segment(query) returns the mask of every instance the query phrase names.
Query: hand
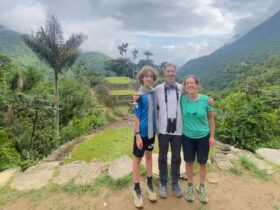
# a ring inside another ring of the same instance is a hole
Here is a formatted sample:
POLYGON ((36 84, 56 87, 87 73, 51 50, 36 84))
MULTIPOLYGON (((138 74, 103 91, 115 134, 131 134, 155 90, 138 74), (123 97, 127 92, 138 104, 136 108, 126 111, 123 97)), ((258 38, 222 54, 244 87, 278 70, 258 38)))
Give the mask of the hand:
POLYGON ((137 93, 135 93, 134 92, 133 97, 134 102, 136 102, 140 97, 141 96, 137 93))
POLYGON ((136 139, 136 144, 139 149, 142 150, 143 146, 143 142, 139 134, 138 136, 137 134, 136 139))
POLYGON ((214 137, 210 137, 209 140, 209 146, 212 147, 215 143, 215 138, 214 137))
POLYGON ((208 102, 209 105, 214 106, 214 100, 210 95, 208 102))

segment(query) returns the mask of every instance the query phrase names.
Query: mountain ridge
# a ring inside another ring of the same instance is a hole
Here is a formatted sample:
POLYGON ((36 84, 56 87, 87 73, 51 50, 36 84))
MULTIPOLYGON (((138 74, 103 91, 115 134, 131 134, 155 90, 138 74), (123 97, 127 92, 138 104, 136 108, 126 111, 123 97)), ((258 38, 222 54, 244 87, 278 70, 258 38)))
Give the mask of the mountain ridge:
MULTIPOLYGON (((10 29, 4 25, 0 25, 0 53, 4 54, 14 59, 22 65, 24 66, 28 65, 32 63, 34 64, 44 65, 39 59, 24 43, 21 38, 21 34, 10 29)), ((106 61, 111 59, 113 59, 108 56, 102 53, 95 51, 89 51, 83 52, 82 50, 81 54, 76 63, 82 60, 84 60, 90 68, 99 70, 105 67, 104 66, 106 61)))
POLYGON ((261 64, 271 55, 276 54, 280 54, 280 11, 279 11, 261 24, 255 27, 250 31, 233 42, 228 44, 226 44, 216 50, 212 53, 189 61, 180 68, 178 72, 179 77, 182 77, 187 74, 196 74, 202 81, 207 86, 213 89, 221 89, 227 86, 230 81, 234 80, 236 76, 237 64, 242 62, 249 61, 256 65, 261 64), (221 85, 212 84, 218 81, 222 82, 221 85))

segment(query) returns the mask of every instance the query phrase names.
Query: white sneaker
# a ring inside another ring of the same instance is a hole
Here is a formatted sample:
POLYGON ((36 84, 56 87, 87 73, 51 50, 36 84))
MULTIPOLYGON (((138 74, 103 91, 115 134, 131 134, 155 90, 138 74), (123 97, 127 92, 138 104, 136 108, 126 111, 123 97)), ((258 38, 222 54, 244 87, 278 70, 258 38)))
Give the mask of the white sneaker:
POLYGON ((146 188, 148 196, 148 199, 151 201, 156 201, 157 199, 157 195, 155 191, 153 190, 155 189, 151 189, 147 184, 146 188))
POLYGON ((134 204, 137 208, 142 208, 143 206, 143 200, 142 195, 140 190, 138 191, 133 190, 134 204))

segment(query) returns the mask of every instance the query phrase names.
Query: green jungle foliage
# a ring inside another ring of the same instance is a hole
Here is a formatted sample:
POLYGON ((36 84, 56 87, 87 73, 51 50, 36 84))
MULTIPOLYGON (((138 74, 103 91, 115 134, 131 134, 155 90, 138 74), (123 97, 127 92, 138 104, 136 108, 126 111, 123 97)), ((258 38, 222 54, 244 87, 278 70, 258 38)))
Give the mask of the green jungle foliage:
POLYGON ((104 124, 105 120, 101 108, 97 102, 93 97, 90 87, 83 83, 81 83, 70 76, 63 76, 59 82, 60 98, 60 122, 61 134, 59 139, 55 138, 54 126, 53 81, 49 79, 44 70, 34 65, 24 66, 20 66, 18 63, 7 56, 0 55, 1 90, 0 95, 1 102, 0 107, 0 171, 16 165, 27 165, 46 156, 63 143, 104 124))
POLYGON ((20 154, 16 151, 15 144, 16 144, 15 139, 11 131, 12 130, 8 128, 4 128, 6 129, 0 127, 0 146, 1 144, 0 151, 0 171, 18 165, 20 162, 20 154))
POLYGON ((247 66, 239 73, 238 77, 239 79, 233 83, 222 92, 220 94, 223 99, 218 101, 217 110, 217 132, 220 140, 235 146, 245 149, 253 151, 258 148, 262 147, 275 148, 280 148, 280 64, 279 66, 280 56, 273 56, 266 61, 265 65, 256 67, 252 66, 247 66))
POLYGON ((134 73, 136 69, 136 65, 129 60, 131 59, 125 58, 120 58, 116 59, 107 61, 105 67, 106 71, 113 71, 115 74, 115 76, 128 77, 133 78, 134 73))

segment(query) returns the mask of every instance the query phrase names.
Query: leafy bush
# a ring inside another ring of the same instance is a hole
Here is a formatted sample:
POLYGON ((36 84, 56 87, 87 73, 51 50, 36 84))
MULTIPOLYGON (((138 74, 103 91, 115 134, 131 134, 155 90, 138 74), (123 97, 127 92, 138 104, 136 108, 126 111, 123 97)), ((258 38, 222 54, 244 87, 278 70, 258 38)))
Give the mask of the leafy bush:
POLYGON ((20 156, 17 152, 15 148, 15 142, 14 137, 12 134, 11 130, 6 128, 0 128, 0 146, 1 144, 0 151, 0 171, 1 171, 10 167, 12 167, 19 164, 20 162, 20 156))
POLYGON ((270 109, 264 105, 261 101, 256 99, 257 98, 247 96, 245 93, 233 93, 220 102, 220 106, 222 113, 217 116, 217 128, 218 134, 227 137, 224 141, 225 142, 243 149, 253 151, 258 148, 264 146, 274 146, 279 149, 279 145, 274 138, 279 135, 279 120, 275 113, 270 109))
POLYGON ((37 83, 41 81, 42 80, 44 76, 42 70, 38 69, 39 68, 33 65, 29 65, 25 70, 23 73, 24 80, 24 84, 23 88, 25 92, 26 91, 30 90, 37 85, 37 83))
POLYGON ((52 116, 53 114, 52 104, 47 100, 42 99, 35 96, 32 97, 24 94, 21 94, 19 99, 15 102, 14 108, 16 115, 16 119, 12 126, 16 141, 16 146, 17 150, 21 155, 23 160, 31 159, 36 160, 37 158, 41 158, 47 155, 55 148, 59 145, 59 142, 55 139, 54 134, 54 124, 52 116))
POLYGON ((79 119, 82 119, 90 115, 93 115, 100 114, 100 109, 96 102, 95 102, 91 92, 91 89, 87 86, 75 80, 67 78, 62 78, 60 84, 60 123, 62 126, 66 125, 75 117, 79 119))
POLYGON ((75 117, 69 122, 67 126, 63 127, 61 130, 61 143, 67 142, 68 141, 89 131, 93 129, 101 126, 104 125, 105 120, 101 112, 95 112, 97 113, 88 116, 82 119, 77 119, 79 118, 75 117))

